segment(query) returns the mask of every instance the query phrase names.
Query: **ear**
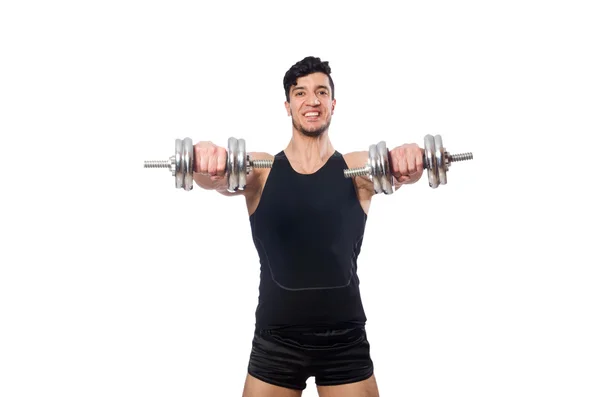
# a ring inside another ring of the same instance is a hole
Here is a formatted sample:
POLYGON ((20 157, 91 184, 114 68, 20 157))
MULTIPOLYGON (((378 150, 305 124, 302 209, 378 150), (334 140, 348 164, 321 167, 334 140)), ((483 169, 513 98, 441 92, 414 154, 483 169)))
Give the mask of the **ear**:
POLYGON ((334 99, 332 102, 332 109, 331 113, 333 116, 335 108, 336 104, 336 100, 334 99))
POLYGON ((289 102, 285 101, 284 104, 286 108, 288 116, 291 116, 291 111, 289 102))

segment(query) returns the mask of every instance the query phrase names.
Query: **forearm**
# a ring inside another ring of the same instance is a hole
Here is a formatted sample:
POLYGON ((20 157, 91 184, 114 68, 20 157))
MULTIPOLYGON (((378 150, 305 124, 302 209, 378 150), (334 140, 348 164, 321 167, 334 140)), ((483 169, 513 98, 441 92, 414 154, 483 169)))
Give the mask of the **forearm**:
POLYGON ((224 176, 217 176, 215 177, 208 175, 198 173, 194 173, 194 182, 201 188, 207 190, 213 190, 224 195, 229 196, 235 195, 237 193, 232 193, 227 190, 228 186, 227 178, 224 176))

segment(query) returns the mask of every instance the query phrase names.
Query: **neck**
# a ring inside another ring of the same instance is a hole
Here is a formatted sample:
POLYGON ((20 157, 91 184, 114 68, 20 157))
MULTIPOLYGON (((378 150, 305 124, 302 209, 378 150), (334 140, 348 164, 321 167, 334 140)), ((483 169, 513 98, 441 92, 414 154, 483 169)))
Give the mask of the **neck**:
POLYGON ((335 150, 329 139, 328 131, 323 132, 319 137, 309 137, 302 134, 294 128, 291 140, 284 151, 288 159, 299 166, 302 170, 310 172, 320 168, 333 154, 335 150))

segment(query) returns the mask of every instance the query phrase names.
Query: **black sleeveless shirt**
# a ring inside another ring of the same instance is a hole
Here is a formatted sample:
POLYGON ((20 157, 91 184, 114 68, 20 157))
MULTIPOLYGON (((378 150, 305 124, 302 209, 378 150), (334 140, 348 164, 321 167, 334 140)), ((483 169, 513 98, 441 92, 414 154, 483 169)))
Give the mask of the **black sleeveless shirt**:
POLYGON ((300 326, 332 326, 348 324, 364 325, 366 320, 359 289, 359 279, 357 275, 357 259, 361 248, 367 217, 359 202, 353 181, 344 177, 343 172, 347 165, 342 155, 336 151, 320 169, 312 174, 300 174, 293 169, 285 154, 283 150, 275 156, 257 209, 250 217, 251 230, 260 261, 259 301, 256 311, 256 326, 264 329, 300 326))

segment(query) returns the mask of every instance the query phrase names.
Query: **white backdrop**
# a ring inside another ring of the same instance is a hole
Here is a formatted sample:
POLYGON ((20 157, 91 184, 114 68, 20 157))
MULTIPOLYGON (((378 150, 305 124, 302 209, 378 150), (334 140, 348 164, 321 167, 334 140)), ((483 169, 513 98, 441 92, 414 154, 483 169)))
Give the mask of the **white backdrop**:
MULTIPOLYGON (((121 1, 6 1, 0 7, 0 151, 3 158, 0 267, 0 396, 240 396, 250 351, 260 269, 243 198, 227 198, 196 187, 191 193, 176 189, 168 171, 143 169, 143 160, 166 159, 173 153, 174 139, 188 136, 225 146, 228 136, 245 137, 249 151, 280 152, 290 139, 291 125, 284 108, 283 74, 293 63, 311 54, 330 62, 338 103, 329 134, 339 152, 362 150, 382 139, 391 147, 439 133, 450 152, 473 151, 474 161, 452 165, 448 185, 430 190, 426 178, 391 195, 374 198, 358 265, 376 374, 382 396, 599 396, 600 351, 597 164, 600 101, 599 14, 592 1, 412 2, 269 2, 121 1)), ((317 396, 313 378, 303 396, 317 396)))

